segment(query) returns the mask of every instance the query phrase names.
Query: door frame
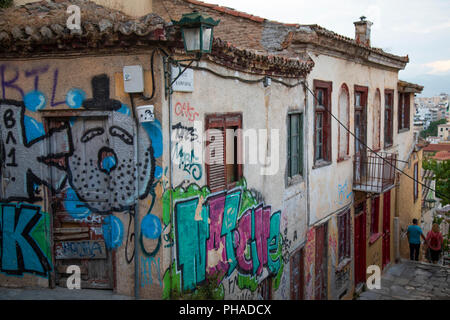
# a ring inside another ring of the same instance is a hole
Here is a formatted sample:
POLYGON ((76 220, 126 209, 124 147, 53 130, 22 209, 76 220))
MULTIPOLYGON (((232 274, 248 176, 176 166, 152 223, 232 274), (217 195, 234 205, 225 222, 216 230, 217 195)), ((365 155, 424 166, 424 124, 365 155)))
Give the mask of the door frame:
POLYGON ((322 269, 323 276, 323 280, 322 287, 319 289, 323 290, 320 298, 321 300, 325 297, 326 300, 328 297, 328 282, 327 284, 328 278, 328 221, 323 223, 315 228, 315 243, 316 241, 315 250, 315 273, 314 282, 315 300, 317 300, 318 294, 316 289, 318 284, 317 281, 317 271, 322 269), (323 242, 322 253, 318 252, 318 233, 320 229, 323 229, 323 242), (322 255, 321 262, 322 262, 319 266, 317 257, 320 257, 320 253, 322 255))
POLYGON ((383 221, 382 226, 383 228, 382 233, 383 231, 382 238, 383 236, 382 243, 382 268, 383 270, 391 261, 390 257, 391 253, 390 247, 391 237, 391 189, 383 194, 383 221))
MULTIPOLYGON (((113 111, 105 111, 75 110, 61 109, 59 110, 38 110, 41 115, 46 134, 49 130, 49 125, 50 121, 67 120, 73 117, 98 118, 106 118, 108 123, 111 123, 113 111)), ((52 199, 53 195, 48 188, 44 188, 43 206, 50 217, 50 239, 52 267, 53 267, 49 274, 48 280, 49 288, 56 288, 56 272, 57 274, 56 266, 55 251, 54 228, 54 211, 52 199)), ((112 278, 113 288, 109 289, 116 293, 117 285, 116 254, 116 250, 108 250, 111 255, 112 273, 112 278)), ((44 145, 44 154, 48 154, 50 150, 49 142, 44 145)))
POLYGON ((291 300, 304 300, 305 296, 305 280, 304 259, 304 255, 305 251, 303 246, 293 252, 290 258, 290 296, 291 300), (299 266, 298 265, 300 281, 299 282, 299 299, 295 299, 293 292, 294 285, 294 281, 295 281, 293 276, 294 270, 294 257, 297 255, 301 256, 300 257, 299 266))
MULTIPOLYGON (((368 87, 358 85, 354 85, 354 111, 353 118, 356 119, 356 113, 359 112, 360 114, 360 135, 359 139, 367 146, 367 120, 368 98, 368 87), (357 92, 361 94, 361 99, 360 108, 356 108, 356 96, 357 92)), ((364 166, 366 166, 366 147, 361 145, 356 138, 356 120, 354 129, 355 133, 354 146, 355 159, 358 159, 359 154, 359 180, 363 182, 366 174, 364 166), (361 146, 359 151, 357 147, 358 143, 361 146), (361 147, 363 148, 361 153, 361 147)))
POLYGON ((367 205, 365 201, 355 204, 354 225, 355 230, 354 231, 354 267, 355 287, 359 285, 360 283, 364 283, 366 278, 366 248, 367 244, 366 239, 366 219, 367 205), (356 213, 356 208, 362 204, 363 208, 360 213, 356 213))

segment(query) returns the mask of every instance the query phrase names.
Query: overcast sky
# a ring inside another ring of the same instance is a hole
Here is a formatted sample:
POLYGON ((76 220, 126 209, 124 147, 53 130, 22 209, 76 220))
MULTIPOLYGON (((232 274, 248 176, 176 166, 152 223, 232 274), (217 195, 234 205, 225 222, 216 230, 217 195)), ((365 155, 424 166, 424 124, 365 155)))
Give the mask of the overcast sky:
POLYGON ((261 0, 203 0, 203 1, 231 8, 268 19, 286 23, 313 24, 318 24, 337 33, 354 38, 354 27, 353 22, 358 20, 363 15, 373 22, 371 39, 372 45, 397 55, 409 55, 410 61, 405 70, 401 71, 399 75, 400 79, 420 84, 425 86, 422 96, 430 96, 445 92, 450 94, 450 0, 344 0, 340 1, 326 0, 277 0, 273 1, 261 0))

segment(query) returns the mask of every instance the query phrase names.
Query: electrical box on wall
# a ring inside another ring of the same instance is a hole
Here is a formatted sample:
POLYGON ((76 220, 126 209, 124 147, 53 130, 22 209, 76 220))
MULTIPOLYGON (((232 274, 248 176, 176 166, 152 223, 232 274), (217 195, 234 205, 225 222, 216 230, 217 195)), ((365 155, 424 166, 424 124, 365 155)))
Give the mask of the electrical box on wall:
POLYGON ((137 112, 137 115, 139 122, 151 122, 155 120, 154 113, 154 106, 152 105, 145 105, 136 108, 137 112))
POLYGON ((144 92, 144 75, 142 67, 143 66, 137 65, 133 66, 124 66, 123 68, 124 90, 125 92, 130 93, 135 93, 144 92))

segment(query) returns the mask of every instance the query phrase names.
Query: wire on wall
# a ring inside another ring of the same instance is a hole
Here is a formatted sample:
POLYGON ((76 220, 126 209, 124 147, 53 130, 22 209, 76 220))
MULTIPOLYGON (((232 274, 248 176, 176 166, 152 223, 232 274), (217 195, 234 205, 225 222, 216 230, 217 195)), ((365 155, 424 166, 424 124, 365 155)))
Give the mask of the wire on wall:
MULTIPOLYGON (((326 112, 330 114, 343 128, 355 138, 358 142, 385 162, 387 163, 402 174, 409 178, 415 182, 432 191, 439 197, 442 199, 446 199, 450 200, 448 196, 444 195, 433 189, 427 186, 421 182, 412 177, 396 166, 388 161, 371 148, 358 138, 356 136, 352 131, 348 128, 330 111, 329 111, 327 107, 325 107, 326 112)), ((309 91, 316 101, 317 102, 318 102, 318 98, 317 98, 312 90, 307 86, 306 81, 304 84, 305 88, 309 91)))

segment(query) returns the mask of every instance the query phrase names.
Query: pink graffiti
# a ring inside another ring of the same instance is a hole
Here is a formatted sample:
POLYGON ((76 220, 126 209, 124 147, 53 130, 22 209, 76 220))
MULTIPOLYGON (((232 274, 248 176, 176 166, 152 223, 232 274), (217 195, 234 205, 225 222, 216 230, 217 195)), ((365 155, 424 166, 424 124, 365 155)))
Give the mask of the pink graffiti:
POLYGON ((195 121, 198 116, 199 118, 199 113, 195 111, 195 109, 194 107, 190 107, 189 103, 185 103, 177 102, 175 106, 175 113, 177 116, 181 116, 185 117, 191 122, 195 121))
MULTIPOLYGON (((225 237, 221 236, 222 231, 223 215, 225 203, 225 196, 220 196, 218 197, 212 198, 209 200, 210 212, 210 231, 209 238, 207 241, 207 251, 209 251, 226 247, 225 241, 225 237)), ((214 268, 210 268, 209 272, 211 273, 216 271, 227 272, 228 268, 227 264, 223 263, 223 261, 226 261, 226 253, 223 249, 221 260, 218 265, 214 268)))
MULTIPOLYGON (((256 270, 256 274, 260 275, 264 267, 268 262, 268 240, 270 237, 270 230, 271 208, 260 205, 254 209, 254 227, 252 227, 252 209, 248 209, 242 216, 238 223, 234 233, 237 245, 236 252, 236 259, 239 266, 244 272, 252 273, 256 270), (249 254, 245 250, 256 250, 258 259, 255 261, 253 253, 249 254), (250 256, 249 260, 246 257, 250 256)), ((226 248, 226 239, 223 234, 227 232, 227 227, 224 228, 224 216, 226 195, 220 195, 209 199, 210 218, 209 235, 207 242, 207 251, 216 250, 220 250, 220 248, 226 248)), ((221 259, 215 268, 209 268, 209 274, 213 271, 227 272, 229 268, 230 257, 227 258, 226 250, 221 251, 221 259)))

